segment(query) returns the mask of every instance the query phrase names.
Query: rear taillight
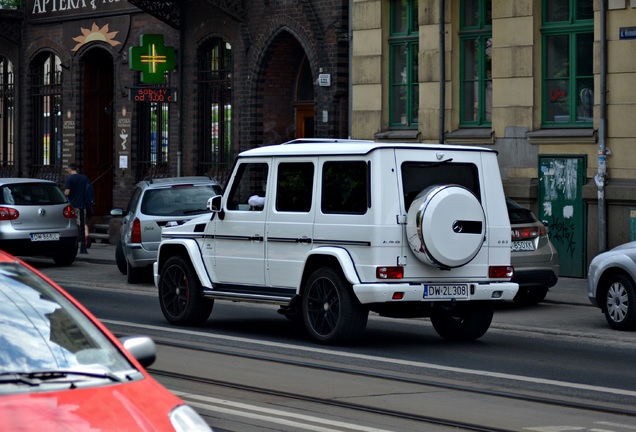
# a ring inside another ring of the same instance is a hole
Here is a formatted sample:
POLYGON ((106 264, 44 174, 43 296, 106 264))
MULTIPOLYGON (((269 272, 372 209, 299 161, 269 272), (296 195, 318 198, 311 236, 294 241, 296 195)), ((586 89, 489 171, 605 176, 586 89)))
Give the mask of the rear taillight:
POLYGON ((515 269, 511 266, 489 266, 489 278, 512 278, 515 269))
POLYGON ((0 207, 0 220, 14 220, 18 219, 20 215, 17 209, 6 207, 0 207))
POLYGON ((376 268, 376 278, 381 279, 402 279, 404 275, 404 267, 398 266, 383 266, 376 268))
POLYGON ((130 240, 131 243, 141 243, 141 231, 140 220, 137 218, 135 218, 132 223, 131 239, 130 240))
POLYGON ((65 218, 70 219, 76 219, 76 214, 73 207, 69 205, 63 209, 63 214, 65 218))
POLYGON ((528 240, 547 235, 547 228, 543 226, 542 227, 534 226, 530 226, 532 227, 512 228, 511 231, 512 241, 528 240))

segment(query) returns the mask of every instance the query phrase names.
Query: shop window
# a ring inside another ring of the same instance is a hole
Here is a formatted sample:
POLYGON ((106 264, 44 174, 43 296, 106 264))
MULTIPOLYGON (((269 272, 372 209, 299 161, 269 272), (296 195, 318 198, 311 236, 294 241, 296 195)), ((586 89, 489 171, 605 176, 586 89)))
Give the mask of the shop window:
POLYGON ((490 127, 492 119, 492 33, 491 0, 462 0, 461 5, 460 41, 460 61, 461 87, 460 91, 461 121, 461 127, 490 127))
POLYGON ((418 124, 419 98, 418 69, 419 61, 418 0, 390 0, 390 24, 389 47, 390 66, 389 111, 391 128, 417 128, 418 124))
MULTIPOLYGON (((166 177, 170 176, 169 165, 170 123, 170 103, 164 102, 142 102, 137 104, 138 135, 137 146, 137 179, 166 177)), ((166 71, 166 83, 158 87, 171 87, 169 80, 169 73, 166 71)))
POLYGON ((216 178, 224 178, 232 160, 232 119, 233 115, 232 100, 232 70, 233 64, 232 48, 230 44, 220 38, 213 38, 201 47, 199 54, 198 77, 199 113, 200 117, 199 128, 200 143, 199 174, 211 175, 216 178))
POLYGON ((61 173, 62 157, 62 70, 60 57, 52 53, 43 53, 34 60, 32 67, 31 83, 32 115, 34 126, 34 138, 32 142, 31 152, 32 169, 31 176, 42 177, 44 173, 53 173, 57 171, 61 173))
POLYGON ((593 19, 593 0, 554 0, 552 1, 543 1, 542 20, 542 61, 543 65, 542 76, 542 127, 591 127, 593 123, 594 88, 593 61, 594 24, 593 19))
POLYGON ((13 175, 14 159, 15 131, 16 120, 15 115, 15 91, 14 80, 15 74, 12 62, 0 55, 0 177, 8 177, 13 175))

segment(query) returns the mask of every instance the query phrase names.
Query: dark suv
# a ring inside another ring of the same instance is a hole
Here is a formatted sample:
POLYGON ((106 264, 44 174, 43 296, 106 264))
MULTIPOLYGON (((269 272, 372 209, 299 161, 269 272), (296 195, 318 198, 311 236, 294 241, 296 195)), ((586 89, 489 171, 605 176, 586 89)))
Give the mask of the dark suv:
POLYGON ((169 223, 181 224, 190 219, 203 213, 209 212, 207 206, 208 198, 222 193, 222 188, 215 180, 202 176, 196 177, 177 177, 146 180, 138 183, 125 212, 122 208, 113 208, 110 215, 123 217, 120 233, 120 239, 116 247, 116 263, 122 274, 126 274, 128 283, 140 283, 156 259, 158 247, 161 239, 161 229, 169 223))

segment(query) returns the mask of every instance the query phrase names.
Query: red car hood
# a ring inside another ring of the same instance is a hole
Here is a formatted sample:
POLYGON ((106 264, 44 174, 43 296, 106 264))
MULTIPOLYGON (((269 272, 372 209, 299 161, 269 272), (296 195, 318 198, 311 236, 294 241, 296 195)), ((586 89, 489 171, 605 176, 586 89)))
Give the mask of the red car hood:
POLYGON ((0 431, 60 431, 71 432, 88 431, 92 432, 105 431, 174 431, 168 413, 177 406, 182 404, 182 401, 157 383, 154 379, 147 377, 134 382, 122 383, 84 389, 67 390, 58 392, 45 392, 10 395, 0 395, 0 431))

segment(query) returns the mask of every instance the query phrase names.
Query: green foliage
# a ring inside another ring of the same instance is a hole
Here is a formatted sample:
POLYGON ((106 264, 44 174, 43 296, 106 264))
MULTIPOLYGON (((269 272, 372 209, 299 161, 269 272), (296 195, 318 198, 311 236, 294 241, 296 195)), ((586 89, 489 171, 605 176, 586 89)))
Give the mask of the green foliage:
POLYGON ((23 0, 0 0, 0 9, 17 9, 22 7, 23 5, 23 0))

